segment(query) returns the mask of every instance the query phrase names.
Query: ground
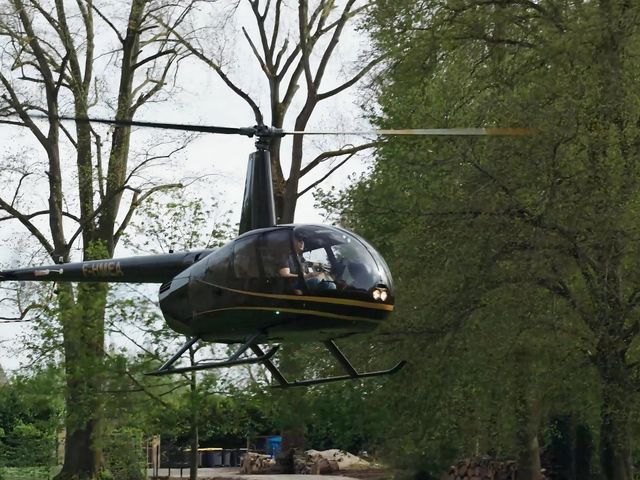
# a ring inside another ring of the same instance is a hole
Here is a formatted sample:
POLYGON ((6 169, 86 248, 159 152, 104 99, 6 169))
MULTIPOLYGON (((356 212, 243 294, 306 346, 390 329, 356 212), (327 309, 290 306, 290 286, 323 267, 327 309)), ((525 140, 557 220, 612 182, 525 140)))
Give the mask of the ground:
MULTIPOLYGON (((390 478, 391 474, 388 470, 372 469, 358 471, 344 472, 334 475, 275 475, 271 474, 265 475, 242 475, 238 473, 239 468, 200 468, 198 472, 198 478, 202 480, 311 480, 386 480, 390 478)), ((159 480, 189 478, 189 469, 181 469, 160 469, 158 476, 159 480)), ((149 475, 150 479, 154 478, 150 470, 149 475)))

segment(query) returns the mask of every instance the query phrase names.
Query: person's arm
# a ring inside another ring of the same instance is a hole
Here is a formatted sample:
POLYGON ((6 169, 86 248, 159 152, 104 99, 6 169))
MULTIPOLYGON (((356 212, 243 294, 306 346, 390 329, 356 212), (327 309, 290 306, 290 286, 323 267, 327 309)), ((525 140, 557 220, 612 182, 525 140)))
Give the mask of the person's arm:
MULTIPOLYGON (((290 267, 284 267, 278 270, 280 276, 286 278, 298 278, 298 274, 291 273, 290 267)), ((304 273, 303 276, 305 278, 312 278, 319 275, 319 272, 314 271, 309 273, 304 273)))
POLYGON ((280 277, 291 278, 296 278, 299 276, 296 274, 291 273, 290 267, 283 267, 278 270, 280 277))

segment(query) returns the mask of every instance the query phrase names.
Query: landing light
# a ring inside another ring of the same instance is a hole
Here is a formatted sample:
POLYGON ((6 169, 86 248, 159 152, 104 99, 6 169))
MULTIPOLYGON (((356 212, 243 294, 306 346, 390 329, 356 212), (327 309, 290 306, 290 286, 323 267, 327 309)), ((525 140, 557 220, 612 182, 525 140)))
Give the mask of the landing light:
POLYGON ((374 300, 379 301, 385 302, 386 301, 388 297, 388 293, 385 289, 375 288, 372 292, 372 296, 374 300))

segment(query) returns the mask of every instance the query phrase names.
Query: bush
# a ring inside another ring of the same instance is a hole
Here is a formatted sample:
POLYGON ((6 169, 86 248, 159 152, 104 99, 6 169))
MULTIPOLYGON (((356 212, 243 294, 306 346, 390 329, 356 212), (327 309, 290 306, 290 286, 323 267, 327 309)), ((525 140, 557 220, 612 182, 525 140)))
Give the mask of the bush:
POLYGON ((103 479, 108 480, 115 477, 119 480, 142 480, 145 478, 146 458, 142 432, 133 428, 123 428, 112 432, 109 436, 104 447, 105 463, 106 470, 103 473, 103 479))

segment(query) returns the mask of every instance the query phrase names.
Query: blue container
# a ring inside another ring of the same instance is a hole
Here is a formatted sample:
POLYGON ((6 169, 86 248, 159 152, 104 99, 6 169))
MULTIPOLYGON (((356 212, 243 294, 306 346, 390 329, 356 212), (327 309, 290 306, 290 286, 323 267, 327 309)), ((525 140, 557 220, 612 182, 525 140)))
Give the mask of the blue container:
POLYGON ((203 468, 207 468, 214 467, 214 452, 210 451, 205 451, 201 453, 201 460, 200 464, 203 468))
POLYGON ((282 436, 271 436, 267 438, 267 452, 273 459, 281 452, 282 442, 282 436))

